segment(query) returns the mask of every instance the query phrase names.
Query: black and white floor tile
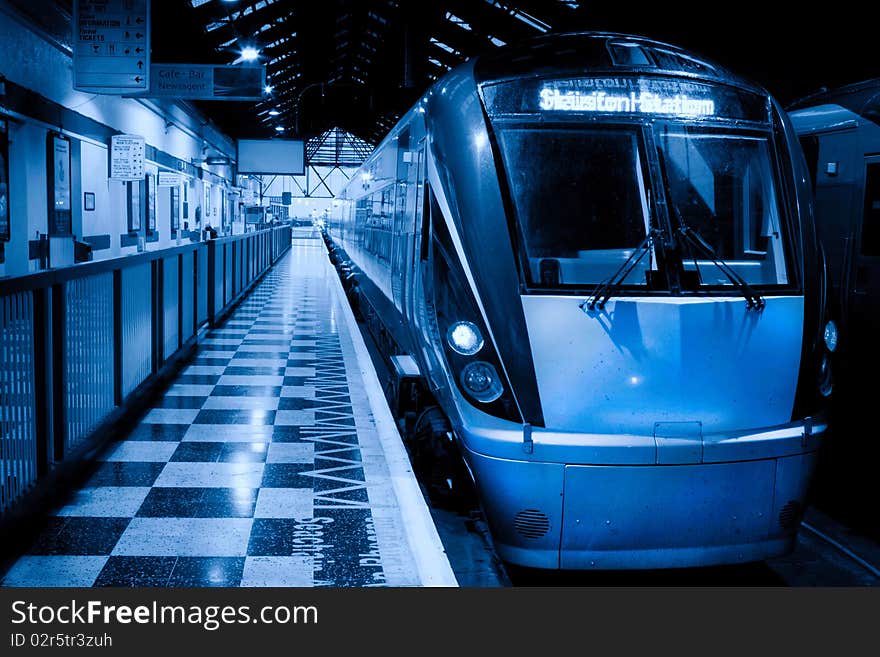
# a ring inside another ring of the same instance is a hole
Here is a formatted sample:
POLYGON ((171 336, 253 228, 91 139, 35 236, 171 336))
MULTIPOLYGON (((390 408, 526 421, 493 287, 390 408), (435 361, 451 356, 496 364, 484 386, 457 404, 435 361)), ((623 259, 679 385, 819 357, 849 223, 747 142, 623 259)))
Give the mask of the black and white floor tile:
POLYGON ((319 586, 416 585, 419 581, 378 439, 338 293, 319 240, 296 240, 292 251, 282 259, 222 326, 207 333, 195 358, 129 436, 109 447, 89 481, 48 518, 41 536, 4 576, 4 586, 319 586))

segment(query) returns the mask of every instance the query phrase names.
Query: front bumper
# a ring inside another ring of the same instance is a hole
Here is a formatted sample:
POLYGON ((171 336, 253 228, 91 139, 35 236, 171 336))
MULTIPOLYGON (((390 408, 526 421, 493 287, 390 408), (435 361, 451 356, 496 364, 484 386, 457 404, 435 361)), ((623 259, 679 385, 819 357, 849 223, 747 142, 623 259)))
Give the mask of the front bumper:
POLYGON ((698 446, 684 438, 658 448, 655 440, 634 440, 628 451, 621 435, 604 452, 593 436, 585 438, 581 447, 573 435, 543 443, 544 434, 534 434, 533 453, 525 453, 520 442, 515 450, 496 433, 477 435, 472 431, 459 431, 465 457, 475 479, 499 555, 506 561, 530 567, 573 569, 633 569, 702 566, 760 560, 788 552, 793 544, 824 426, 807 428, 800 424, 747 435, 701 440, 698 446), (474 445, 493 446, 505 456, 477 452, 474 445), (549 460, 547 455, 566 458, 549 460))

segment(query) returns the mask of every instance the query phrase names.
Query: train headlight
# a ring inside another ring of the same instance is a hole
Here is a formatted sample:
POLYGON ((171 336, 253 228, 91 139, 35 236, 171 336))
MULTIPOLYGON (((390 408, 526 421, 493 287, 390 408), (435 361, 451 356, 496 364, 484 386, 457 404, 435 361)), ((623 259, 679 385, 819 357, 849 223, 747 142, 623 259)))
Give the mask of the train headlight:
POLYGON ((833 353, 836 349, 838 344, 838 330, 834 320, 829 320, 825 326, 823 335, 825 344, 828 350, 833 353))
POLYGON ((484 344, 484 340, 478 327, 473 323, 465 321, 460 321, 452 324, 447 333, 447 340, 451 348, 461 355, 470 356, 480 351, 484 344))
POLYGON ((497 372, 491 363, 483 361, 476 361, 466 364, 461 373, 461 382, 466 391, 476 400, 485 403, 491 402, 499 398, 504 391, 497 372))
POLYGON ((826 354, 823 358, 820 366, 820 370, 818 380, 819 392, 823 397, 827 397, 831 395, 833 388, 833 380, 829 356, 826 354))

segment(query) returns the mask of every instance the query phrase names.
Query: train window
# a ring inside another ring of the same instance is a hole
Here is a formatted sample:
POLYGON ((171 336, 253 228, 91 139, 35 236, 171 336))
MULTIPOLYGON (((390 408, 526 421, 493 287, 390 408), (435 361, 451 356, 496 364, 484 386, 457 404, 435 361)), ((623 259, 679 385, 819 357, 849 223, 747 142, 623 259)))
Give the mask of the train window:
MULTIPOLYGON (((658 131, 658 143, 668 188, 668 196, 672 218, 690 226, 734 269, 751 285, 778 285, 787 283, 786 261, 768 139, 763 136, 734 133, 714 133, 693 128, 665 126, 658 131)), ((732 285, 729 278, 710 260, 700 260, 688 252, 684 264, 686 269, 697 270, 703 285, 732 285)))
POLYGON ((0 241, 7 241, 11 238, 10 231, 9 188, 8 145, 7 125, 6 121, 0 121, 0 241))
MULTIPOLYGON (((600 283, 614 273, 646 236, 648 217, 638 133, 635 129, 597 129, 579 126, 545 128, 528 126, 502 128, 498 133, 512 200, 523 238, 530 285, 546 287, 594 285, 600 283)), ((644 258, 623 282, 633 285, 646 285, 646 272, 654 258, 644 258)))
POLYGON ((880 256, 880 163, 868 163, 866 169, 865 200, 861 239, 861 254, 868 257, 880 256))

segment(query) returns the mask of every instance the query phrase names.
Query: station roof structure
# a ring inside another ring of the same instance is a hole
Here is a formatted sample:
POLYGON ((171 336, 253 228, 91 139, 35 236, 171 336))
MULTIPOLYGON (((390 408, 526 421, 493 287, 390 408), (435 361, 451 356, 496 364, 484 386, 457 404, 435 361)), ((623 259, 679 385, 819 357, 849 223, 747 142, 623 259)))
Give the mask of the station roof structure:
POLYGON ((761 83, 785 103, 818 89, 877 76, 869 45, 874 40, 869 21, 856 22, 842 13, 823 15, 821 21, 799 21, 796 30, 789 15, 768 16, 763 2, 745 0, 710 11, 705 2, 663 3, 634 3, 604 0, 166 0, 152 3, 178 22, 185 4, 191 20, 201 26, 209 47, 225 64, 237 61, 245 47, 259 48, 260 61, 267 64, 272 93, 248 112, 248 121, 224 120, 223 107, 208 112, 237 137, 243 130, 270 135, 277 125, 285 129, 284 135, 315 137, 336 126, 375 145, 436 79, 466 59, 527 38, 553 32, 600 30, 638 34, 693 49, 734 71, 761 83))
MULTIPOLYGON (((874 25, 845 12, 827 12, 795 22, 787 12, 766 12, 766 1, 744 0, 712 8, 703 1, 675 3, 633 3, 612 0, 153 0, 152 62, 238 64, 249 54, 267 67, 269 91, 260 101, 194 101, 231 138, 283 136, 314 140, 335 127, 375 146, 430 85, 448 70, 472 57, 517 41, 547 33, 596 30, 635 34, 669 42, 690 49, 764 86, 785 104, 818 90, 877 77, 874 25)), ((6 0, 41 25, 63 45, 69 46, 73 0, 6 0)))
POLYGON ((310 137, 336 127, 376 144, 429 86, 450 69, 474 55, 528 37, 585 24, 581 2, 557 0, 441 0, 434 2, 410 0, 233 0, 184 0, 203 29, 212 49, 232 63, 239 60, 245 47, 258 48, 260 61, 266 64, 270 93, 257 104, 253 129, 268 134, 278 126, 293 134, 310 137))

